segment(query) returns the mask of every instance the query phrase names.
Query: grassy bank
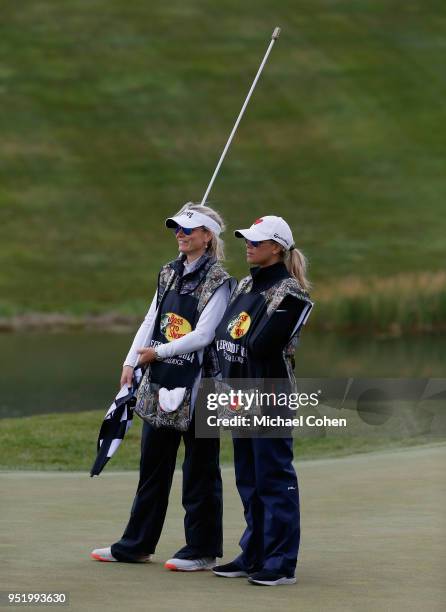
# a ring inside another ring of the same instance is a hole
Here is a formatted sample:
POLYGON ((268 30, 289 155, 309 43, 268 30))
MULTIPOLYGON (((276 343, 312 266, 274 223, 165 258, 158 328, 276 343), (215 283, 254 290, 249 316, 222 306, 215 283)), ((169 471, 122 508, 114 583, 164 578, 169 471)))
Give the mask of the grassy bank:
MULTIPOLYGON (((79 470, 88 472, 94 460, 97 435, 103 415, 102 411, 85 412, 66 414, 52 414, 21 418, 0 420, 0 469, 37 470, 79 470)), ((383 433, 382 435, 366 435, 362 433, 339 437, 333 436, 297 437, 294 442, 296 460, 340 456, 389 448, 394 448, 417 445, 440 440, 429 434, 407 435, 383 433)), ((140 437, 142 421, 135 416, 134 422, 123 443, 106 469, 111 470, 137 470, 139 463, 140 437)), ((221 441, 221 464, 232 464, 232 442, 226 434, 221 441)), ((184 452, 181 445, 178 460, 179 465, 184 452)))
MULTIPOLYGON (((395 1, 374 0, 340 3, 323 0, 302 3, 259 1, 236 4, 231 0, 152 1, 95 0, 35 1, 24 11, 18 2, 4 1, 0 29, 2 111, 0 121, 0 316, 57 312, 81 316, 111 312, 140 317, 145 312, 160 264, 175 255, 173 239, 161 224, 184 201, 201 197, 275 24, 284 28, 212 193, 212 203, 224 213, 231 231, 270 211, 284 216, 293 227, 297 243, 310 258, 315 297, 320 307, 312 324, 362 328, 439 329, 446 321, 444 283, 426 298, 417 289, 418 279, 429 278, 444 269, 446 222, 444 214, 446 141, 445 79, 442 60, 446 36, 443 25, 444 5, 436 0, 416 0, 405 5, 395 1), (404 274, 406 287, 403 299, 395 279, 404 274), (380 279, 372 292, 371 278, 380 279), (359 281, 359 293, 350 294, 359 281)), ((228 234, 229 269, 239 277, 246 273, 242 246, 228 234)))

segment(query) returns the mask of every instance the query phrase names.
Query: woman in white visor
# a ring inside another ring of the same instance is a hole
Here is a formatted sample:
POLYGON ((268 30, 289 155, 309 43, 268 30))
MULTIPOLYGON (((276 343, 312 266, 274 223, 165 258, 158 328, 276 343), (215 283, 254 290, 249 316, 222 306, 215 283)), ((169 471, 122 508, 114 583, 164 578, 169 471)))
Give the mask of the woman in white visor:
POLYGON ((148 562, 155 551, 165 519, 178 448, 182 437, 185 445, 185 456, 183 466, 183 505, 186 512, 184 521, 186 545, 164 564, 167 569, 179 571, 209 570, 222 555, 222 489, 219 462, 219 439, 195 439, 194 405, 201 376, 213 377, 218 363, 213 342, 216 328, 226 308, 230 294, 232 280, 220 263, 223 258, 223 244, 220 235, 224 228, 222 217, 210 207, 188 203, 175 216, 166 220, 166 227, 173 229, 180 255, 160 269, 157 289, 148 312, 134 340, 123 366, 121 385, 131 383, 136 364, 149 364, 140 385, 135 410, 144 420, 141 446, 140 477, 128 524, 120 540, 110 547, 94 550, 90 556, 101 561, 148 562))
MULTIPOLYGON (((295 389, 294 352, 302 325, 306 322, 312 307, 308 292, 309 284, 306 278, 306 260, 302 253, 296 249, 290 226, 280 217, 270 215, 256 220, 250 228, 238 230, 234 234, 246 241, 246 258, 251 267, 249 276, 241 280, 216 331, 216 345, 223 379, 261 379, 267 390, 270 379, 291 391, 295 389)), ((293 444, 290 430, 286 430, 281 437, 272 437, 269 431, 258 437, 233 437, 236 483, 243 505, 247 525, 240 542, 242 552, 233 562, 213 568, 214 574, 225 577, 246 577, 251 584, 272 585, 292 584, 296 581, 295 574, 300 536, 300 521, 298 484, 293 464, 293 444)))

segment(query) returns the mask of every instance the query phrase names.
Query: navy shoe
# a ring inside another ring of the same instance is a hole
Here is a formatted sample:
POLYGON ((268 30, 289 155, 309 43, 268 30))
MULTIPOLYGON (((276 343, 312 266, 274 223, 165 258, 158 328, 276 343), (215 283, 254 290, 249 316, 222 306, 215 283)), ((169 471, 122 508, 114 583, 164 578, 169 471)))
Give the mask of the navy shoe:
POLYGON ((262 570, 250 575, 248 579, 250 583, 255 585, 274 586, 290 584, 296 584, 296 576, 286 576, 272 571, 266 570, 262 570))
POLYGON ((235 561, 223 565, 219 565, 212 568, 212 570, 215 575, 229 578, 248 577, 249 575, 247 571, 242 569, 235 561))

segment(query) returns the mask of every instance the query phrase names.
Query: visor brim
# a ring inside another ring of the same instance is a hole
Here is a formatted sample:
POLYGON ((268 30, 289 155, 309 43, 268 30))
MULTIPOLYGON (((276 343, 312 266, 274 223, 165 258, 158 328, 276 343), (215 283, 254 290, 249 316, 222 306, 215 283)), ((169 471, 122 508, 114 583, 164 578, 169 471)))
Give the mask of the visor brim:
POLYGON ((165 226, 170 229, 173 229, 179 226, 183 227, 187 229, 193 229, 198 227, 202 227, 202 224, 198 224, 191 220, 182 217, 179 221, 178 217, 172 217, 165 220, 165 226))

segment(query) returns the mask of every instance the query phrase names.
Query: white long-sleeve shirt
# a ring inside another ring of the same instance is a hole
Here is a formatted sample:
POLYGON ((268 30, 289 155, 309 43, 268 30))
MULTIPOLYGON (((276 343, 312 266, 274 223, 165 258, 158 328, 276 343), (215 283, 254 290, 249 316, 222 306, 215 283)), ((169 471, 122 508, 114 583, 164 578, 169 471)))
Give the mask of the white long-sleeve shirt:
POLYGON ((157 297, 157 291, 156 291, 148 311, 135 336, 132 344, 123 365, 126 366, 136 367, 139 357, 137 350, 149 346, 153 333, 153 329, 155 321, 157 297))

